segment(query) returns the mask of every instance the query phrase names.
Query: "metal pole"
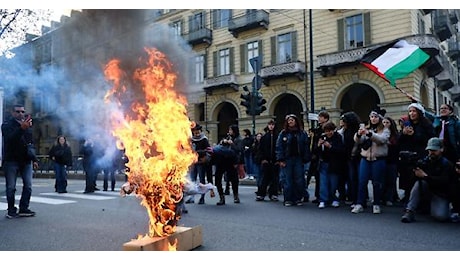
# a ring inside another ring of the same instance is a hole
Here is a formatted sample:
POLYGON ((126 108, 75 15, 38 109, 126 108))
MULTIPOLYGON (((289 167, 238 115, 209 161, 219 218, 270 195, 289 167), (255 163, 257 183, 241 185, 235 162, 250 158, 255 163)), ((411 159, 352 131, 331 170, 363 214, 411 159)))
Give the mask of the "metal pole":
MULTIPOLYGON (((252 107, 253 111, 252 116, 252 132, 255 137, 255 112, 257 99, 256 98, 256 91, 257 91, 256 87, 258 83, 258 71, 257 69, 255 70, 255 74, 254 83, 256 84, 253 84, 252 89, 252 103, 253 101, 252 107)), ((254 62, 257 64, 256 68, 259 68, 258 67, 257 60, 254 62)))
MULTIPOLYGON (((305 73, 306 73, 308 68, 307 65, 307 59, 306 40, 306 16, 305 9, 303 9, 303 27, 304 35, 303 39, 304 45, 304 49, 305 73)), ((307 123, 310 124, 310 123, 308 120, 309 109, 308 106, 308 83, 306 77, 304 81, 305 87, 305 93, 306 109, 307 123)), ((312 127, 311 124, 310 127, 312 127)))
MULTIPOLYGON (((311 91, 310 96, 311 101, 310 103, 311 107, 310 110, 313 114, 315 112, 314 97, 314 82, 313 63, 313 39, 312 20, 312 9, 309 9, 309 35, 310 53, 309 51, 310 59, 310 93, 311 91)), ((312 119, 311 126, 312 128, 314 123, 314 122, 312 119)))

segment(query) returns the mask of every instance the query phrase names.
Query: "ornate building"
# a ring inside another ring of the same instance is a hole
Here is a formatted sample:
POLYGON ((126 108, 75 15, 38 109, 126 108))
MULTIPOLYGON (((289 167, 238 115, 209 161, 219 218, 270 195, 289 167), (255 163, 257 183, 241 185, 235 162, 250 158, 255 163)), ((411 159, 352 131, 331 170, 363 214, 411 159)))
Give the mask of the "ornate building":
MULTIPOLYGON (((216 143, 225 136, 229 125, 236 123, 242 129, 253 129, 260 133, 270 119, 275 119, 278 127, 282 126, 285 114, 294 113, 304 118, 305 128, 312 127, 310 115, 326 109, 336 123, 341 113, 353 110, 366 120, 371 109, 378 107, 386 109, 388 115, 397 118, 407 113, 406 107, 411 102, 403 92, 411 94, 428 109, 436 112, 441 103, 453 104, 458 112, 460 97, 458 66, 459 51, 458 40, 458 10, 381 9, 377 10, 342 9, 332 10, 252 10, 234 9, 182 10, 86 10, 72 13, 71 17, 64 17, 43 35, 20 47, 30 58, 38 75, 47 67, 65 68, 65 81, 61 75, 53 74, 57 82, 65 82, 65 86, 57 84, 57 97, 49 99, 46 88, 38 88, 32 84, 33 96, 23 94, 24 99, 40 120, 41 152, 45 153, 51 142, 59 131, 68 132, 55 108, 71 104, 76 93, 93 93, 96 81, 92 73, 113 57, 135 57, 146 44, 157 44, 168 50, 169 43, 178 44, 184 51, 169 50, 173 61, 182 65, 181 80, 188 88, 182 92, 187 96, 189 118, 205 127, 212 142, 216 143), (398 90, 360 64, 360 59, 369 50, 387 43, 396 39, 403 39, 422 48, 431 56, 429 62, 405 78, 397 81, 398 90), (247 115, 246 109, 240 102, 246 85, 250 91, 256 72, 262 84, 259 91, 267 102, 265 111, 254 117, 247 115), (159 25, 170 27, 167 35, 146 32, 159 25), (261 66, 259 71, 255 71, 249 60, 259 56, 261 66), (47 100, 57 100, 58 106, 49 107, 47 100)), ((83 100, 74 105, 73 117, 78 118, 79 106, 86 106, 83 100)), ((81 128, 85 128, 85 118, 80 118, 81 128)), ((7 94, 9 86, 3 86, 7 94)))

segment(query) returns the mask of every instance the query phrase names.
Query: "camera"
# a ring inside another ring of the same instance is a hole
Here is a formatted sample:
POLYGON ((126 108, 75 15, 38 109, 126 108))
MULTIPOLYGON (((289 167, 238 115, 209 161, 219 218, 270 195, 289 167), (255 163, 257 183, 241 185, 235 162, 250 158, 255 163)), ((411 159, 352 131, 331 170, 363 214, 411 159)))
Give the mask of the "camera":
POLYGON ((419 168, 423 169, 427 166, 429 161, 429 157, 420 158, 420 157, 417 152, 407 151, 402 151, 399 153, 399 157, 401 164, 406 166, 411 169, 419 168))

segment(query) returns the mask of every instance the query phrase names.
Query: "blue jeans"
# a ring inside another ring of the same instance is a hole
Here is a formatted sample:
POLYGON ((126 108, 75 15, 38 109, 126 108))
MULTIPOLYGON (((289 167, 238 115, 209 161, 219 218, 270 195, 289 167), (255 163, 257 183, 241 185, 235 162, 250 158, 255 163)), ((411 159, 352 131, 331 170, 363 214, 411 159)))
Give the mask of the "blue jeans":
POLYGON ((284 185, 283 190, 284 197, 284 201, 289 201, 293 202, 302 201, 305 194, 305 187, 306 185, 304 169, 304 165, 301 158, 299 156, 295 157, 291 157, 286 160, 286 165, 283 170, 284 185))
POLYGON ((253 171, 253 164, 252 153, 250 152, 244 152, 244 164, 247 176, 251 176, 255 177, 253 171))
POLYGON ((8 206, 8 212, 16 212, 15 203, 15 198, 17 175, 18 173, 22 176, 23 187, 19 205, 19 210, 25 210, 29 208, 29 204, 32 192, 32 163, 21 164, 17 162, 13 162, 5 161, 3 164, 3 168, 5 173, 6 187, 6 194, 8 206))
POLYGON ((62 192, 66 191, 67 183, 67 174, 66 170, 65 165, 54 162, 54 166, 55 176, 56 180, 55 185, 56 192, 62 192))
POLYGON ((359 169, 358 199, 357 202, 358 204, 365 205, 367 195, 368 187, 368 183, 370 179, 372 181, 373 193, 373 205, 380 205, 382 198, 383 192, 384 178, 386 170, 386 159, 384 158, 373 161, 369 161, 364 158, 362 158, 360 162, 359 169))
POLYGON ((339 201, 336 195, 336 194, 338 187, 339 179, 339 175, 335 173, 329 172, 328 173, 328 169, 329 163, 320 161, 319 169, 320 179, 320 192, 319 190, 320 198, 320 202, 324 202, 328 204, 334 201, 339 201))

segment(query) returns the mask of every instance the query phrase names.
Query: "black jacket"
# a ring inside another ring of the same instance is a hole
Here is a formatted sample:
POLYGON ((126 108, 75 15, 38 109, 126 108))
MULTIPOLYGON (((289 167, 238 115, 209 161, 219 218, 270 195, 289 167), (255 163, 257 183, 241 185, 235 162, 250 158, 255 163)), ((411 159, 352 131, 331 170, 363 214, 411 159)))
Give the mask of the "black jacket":
POLYGON ((63 165, 72 166, 72 153, 70 147, 66 144, 63 146, 59 144, 60 145, 53 145, 48 154, 51 159, 54 157, 54 161, 59 164, 63 165))
POLYGON ((29 158, 27 154, 27 144, 33 144, 32 131, 30 128, 25 130, 20 127, 20 123, 14 118, 11 118, 3 123, 1 129, 2 129, 3 141, 4 148, 3 149, 3 161, 21 162, 25 163, 33 161, 38 162, 38 158, 29 158))

